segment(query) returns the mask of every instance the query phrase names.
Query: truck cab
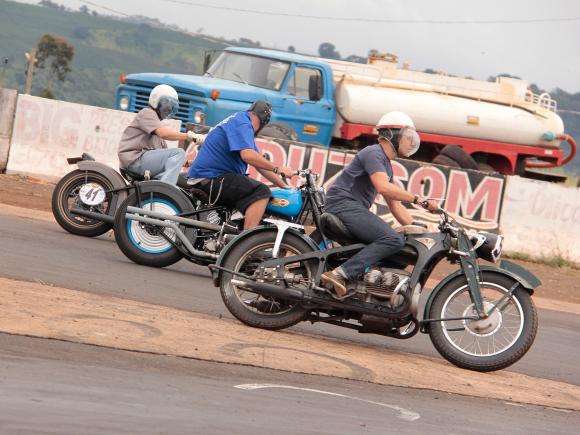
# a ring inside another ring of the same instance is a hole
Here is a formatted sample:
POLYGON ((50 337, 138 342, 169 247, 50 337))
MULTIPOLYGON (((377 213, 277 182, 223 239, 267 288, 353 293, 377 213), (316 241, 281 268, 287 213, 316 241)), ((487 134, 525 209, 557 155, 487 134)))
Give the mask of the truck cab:
POLYGON ((152 88, 159 84, 167 84, 175 88, 179 96, 179 110, 175 117, 183 121, 214 126, 233 113, 245 110, 256 100, 263 99, 273 105, 272 121, 283 124, 294 131, 301 142, 317 143, 329 146, 336 118, 334 97, 333 74, 329 64, 314 58, 271 50, 230 47, 221 52, 202 76, 151 73, 128 74, 117 88, 115 105, 117 109, 136 113, 147 106, 149 94, 152 88))

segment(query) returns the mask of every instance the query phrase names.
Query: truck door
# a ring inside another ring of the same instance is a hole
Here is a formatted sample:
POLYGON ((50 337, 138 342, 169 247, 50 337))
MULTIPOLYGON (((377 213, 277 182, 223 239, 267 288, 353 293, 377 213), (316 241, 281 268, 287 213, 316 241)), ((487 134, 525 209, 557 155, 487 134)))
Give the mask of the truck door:
POLYGON ((335 120, 334 106, 330 100, 331 96, 324 92, 324 75, 321 69, 303 65, 296 65, 290 72, 287 79, 285 89, 282 89, 284 103, 283 110, 274 114, 276 120, 286 123, 294 129, 298 135, 300 140, 306 142, 312 142, 329 145, 335 120))

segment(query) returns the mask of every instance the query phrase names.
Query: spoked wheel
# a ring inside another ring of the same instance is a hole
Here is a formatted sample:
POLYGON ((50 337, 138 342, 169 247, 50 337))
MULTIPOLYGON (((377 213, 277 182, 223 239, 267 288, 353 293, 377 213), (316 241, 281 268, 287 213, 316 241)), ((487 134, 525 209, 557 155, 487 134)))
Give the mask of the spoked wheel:
MULTIPOLYGON (((133 206, 138 207, 137 195, 132 194, 120 205, 115 215, 115 239, 122 252, 135 263, 155 267, 165 267, 175 263, 184 256, 174 245, 177 240, 174 230, 168 228, 140 222, 126 218, 127 206, 133 206)), ((182 212, 177 203, 167 196, 159 193, 145 194, 139 207, 147 210, 151 210, 170 215, 176 215, 182 212)))
MULTIPOLYGON (((432 323, 430 327, 430 336, 434 345, 441 355, 454 364, 463 368, 479 371, 491 371, 503 369, 518 361, 530 348, 535 338, 538 322, 536 309, 529 293, 520 285, 510 296, 506 296, 516 281, 505 276, 483 272, 480 284, 484 309, 488 317, 478 320, 456 320, 432 323)), ((429 318, 443 318, 476 317, 477 314, 469 293, 469 289, 464 277, 460 276, 449 282, 435 297, 429 313, 429 318)))
POLYGON ((111 229, 112 225, 105 222, 78 215, 71 213, 71 209, 76 208, 98 213, 109 214, 113 185, 106 177, 96 172, 76 170, 69 173, 58 182, 53 192, 52 201, 52 211, 56 221, 65 230, 73 234, 89 237, 95 237, 105 233, 111 229))
MULTIPOLYGON (((231 284, 232 275, 224 272, 221 281, 221 296, 227 308, 237 319, 250 326, 272 330, 287 328, 303 320, 307 310, 299 303, 287 301, 254 293, 243 287, 231 284)), ((259 233, 242 241, 232 248, 223 265, 224 267, 253 277, 259 265, 264 261, 272 258, 272 252, 277 234, 273 232, 259 233)), ((292 286, 296 288, 305 288, 311 282, 314 275, 312 263, 296 263, 286 265, 284 273, 293 282, 292 286)), ((297 255, 312 251, 311 247, 298 237, 291 234, 286 234, 280 247, 279 257, 297 255)))

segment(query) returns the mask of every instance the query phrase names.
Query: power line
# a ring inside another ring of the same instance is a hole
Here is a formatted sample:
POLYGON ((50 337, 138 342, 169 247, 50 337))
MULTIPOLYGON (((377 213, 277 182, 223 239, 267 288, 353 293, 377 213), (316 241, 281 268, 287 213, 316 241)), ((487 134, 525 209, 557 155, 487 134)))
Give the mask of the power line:
MULTIPOLYGON (((365 18, 335 17, 277 12, 221 6, 211 5, 183 0, 161 0, 170 3, 208 9, 245 13, 268 16, 275 16, 326 21, 353 22, 372 23, 407 24, 443 24, 452 25, 475 24, 525 24, 544 23, 571 22, 580 21, 580 17, 540 18, 509 20, 431 20, 387 19, 365 18)), ((78 0, 79 2, 127 17, 131 17, 131 15, 109 7, 87 0, 78 0)))
POLYGON ((131 17, 131 15, 102 5, 86 0, 77 0, 81 3, 82 3, 95 7, 111 12, 127 17, 131 17))
POLYGON ((287 13, 257 10, 204 4, 196 2, 181 0, 161 0, 170 3, 224 11, 229 11, 261 15, 320 20, 331 21, 354 22, 377 23, 404 24, 447 24, 451 25, 464 24, 525 24, 555 22, 567 22, 580 21, 580 17, 544 18, 523 19, 513 20, 424 20, 390 19, 360 18, 335 17, 287 13))

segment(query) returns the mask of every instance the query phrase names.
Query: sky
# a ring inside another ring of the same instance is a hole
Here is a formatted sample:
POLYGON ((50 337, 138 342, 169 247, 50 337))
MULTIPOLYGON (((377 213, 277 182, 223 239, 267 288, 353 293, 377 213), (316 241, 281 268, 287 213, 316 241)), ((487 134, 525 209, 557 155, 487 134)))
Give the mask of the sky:
MULTIPOLYGON (((558 87, 572 93, 580 92, 580 57, 578 53, 580 38, 580 2, 572 0, 489 0, 485 1, 445 0, 242 0, 52 0, 75 10, 84 5, 99 13, 115 15, 100 6, 131 15, 145 15, 169 24, 175 24, 190 31, 231 39, 243 37, 260 42, 262 46, 283 49, 292 44, 298 52, 317 55, 319 43, 330 42, 343 57, 353 54, 365 57, 369 49, 398 54, 400 61, 409 61, 411 69, 422 70, 430 68, 452 74, 486 80, 491 75, 506 73, 518 76, 545 89, 551 90, 558 87), (254 13, 230 9, 242 9, 260 12, 254 13)), ((38 0, 19 0, 23 2, 36 4, 38 0)))

